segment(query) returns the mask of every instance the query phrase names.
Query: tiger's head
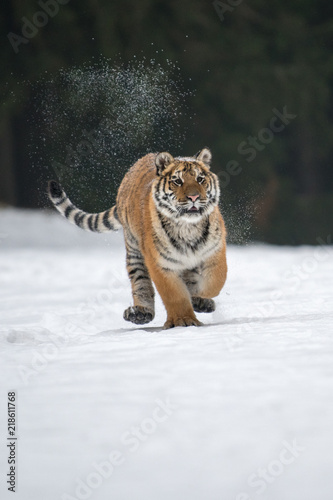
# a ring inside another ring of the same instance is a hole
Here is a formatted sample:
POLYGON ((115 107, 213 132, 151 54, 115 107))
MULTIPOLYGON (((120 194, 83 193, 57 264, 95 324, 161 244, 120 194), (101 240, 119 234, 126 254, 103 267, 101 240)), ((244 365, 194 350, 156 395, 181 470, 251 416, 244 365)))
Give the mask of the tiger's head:
POLYGON ((210 171, 210 165, 212 156, 209 149, 205 148, 192 157, 178 157, 174 158, 170 153, 164 152, 157 154, 155 161, 157 176, 153 186, 153 195, 156 207, 158 211, 169 218, 180 221, 185 221, 195 223, 201 218, 210 214, 218 204, 220 192, 218 179, 216 175, 210 171))

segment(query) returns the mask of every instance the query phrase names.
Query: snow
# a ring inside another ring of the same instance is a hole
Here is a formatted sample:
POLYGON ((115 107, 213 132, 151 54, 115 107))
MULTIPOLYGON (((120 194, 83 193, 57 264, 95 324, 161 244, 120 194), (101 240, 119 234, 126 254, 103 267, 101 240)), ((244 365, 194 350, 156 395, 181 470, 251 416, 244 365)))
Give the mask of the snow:
MULTIPOLYGON (((7 491, 7 392, 15 390, 17 394, 17 500, 61 500, 90 498, 97 500, 257 500, 331 500, 333 496, 332 456, 333 388, 332 290, 333 250, 331 246, 289 248, 256 244, 228 249, 229 274, 226 286, 217 299, 217 311, 199 316, 206 326, 162 330, 166 315, 159 297, 155 320, 142 328, 122 320, 123 310, 131 303, 129 282, 126 275, 122 232, 103 235, 88 234, 74 227, 54 212, 4 209, 0 212, 0 355, 1 361, 0 427, 2 436, 0 454, 0 498, 13 498, 13 493, 7 491)), ((330 235, 317 235, 329 243, 330 235)))

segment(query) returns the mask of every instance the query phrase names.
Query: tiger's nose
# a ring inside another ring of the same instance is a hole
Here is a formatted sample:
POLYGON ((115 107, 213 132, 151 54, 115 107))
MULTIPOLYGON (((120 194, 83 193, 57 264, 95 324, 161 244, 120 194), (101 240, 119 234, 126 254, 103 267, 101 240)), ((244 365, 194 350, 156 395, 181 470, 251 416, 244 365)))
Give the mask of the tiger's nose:
POLYGON ((193 202, 194 202, 199 198, 199 194, 195 194, 197 195, 187 195, 187 199, 188 198, 193 202))

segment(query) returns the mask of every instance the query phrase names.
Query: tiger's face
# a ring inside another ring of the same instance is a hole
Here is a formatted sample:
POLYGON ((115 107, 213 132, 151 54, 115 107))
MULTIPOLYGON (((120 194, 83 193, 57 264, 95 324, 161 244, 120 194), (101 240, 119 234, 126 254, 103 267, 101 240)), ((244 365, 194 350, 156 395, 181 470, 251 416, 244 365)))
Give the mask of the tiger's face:
POLYGON ((211 152, 206 148, 193 157, 186 158, 184 157, 173 158, 169 153, 159 153, 155 160, 157 171, 157 178, 153 186, 154 200, 158 211, 169 218, 180 221, 195 223, 203 217, 209 215, 218 204, 220 191, 217 176, 210 171, 211 152))

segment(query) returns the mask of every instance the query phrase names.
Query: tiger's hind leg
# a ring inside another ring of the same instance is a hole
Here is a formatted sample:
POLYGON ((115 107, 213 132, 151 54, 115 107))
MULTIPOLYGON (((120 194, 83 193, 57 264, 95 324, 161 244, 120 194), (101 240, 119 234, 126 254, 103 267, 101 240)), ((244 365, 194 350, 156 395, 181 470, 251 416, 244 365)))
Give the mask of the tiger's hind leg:
POLYGON ((195 268, 182 273, 182 278, 186 285, 191 295, 191 299, 193 308, 195 312, 202 312, 209 313, 215 311, 215 301, 211 298, 204 298, 199 296, 202 286, 203 277, 202 273, 202 269, 195 268))
POLYGON ((214 311, 215 311, 216 306, 214 300, 209 298, 196 297, 192 297, 192 303, 194 311, 199 312, 210 313, 214 311))
POLYGON ((226 280, 227 274, 226 249, 225 245, 222 246, 216 254, 214 254, 199 266, 193 269, 185 271, 182 276, 183 279, 190 293, 193 307, 196 312, 213 312, 215 309, 215 303, 213 300, 220 292, 223 287, 226 280))
POLYGON ((138 324, 146 324, 153 320, 155 314, 154 305, 154 290, 151 279, 145 264, 143 256, 139 250, 137 242, 131 233, 127 232, 125 236, 126 249, 127 253, 126 258, 126 264, 127 270, 131 283, 134 306, 131 306, 126 309, 123 316, 125 320, 138 324))

